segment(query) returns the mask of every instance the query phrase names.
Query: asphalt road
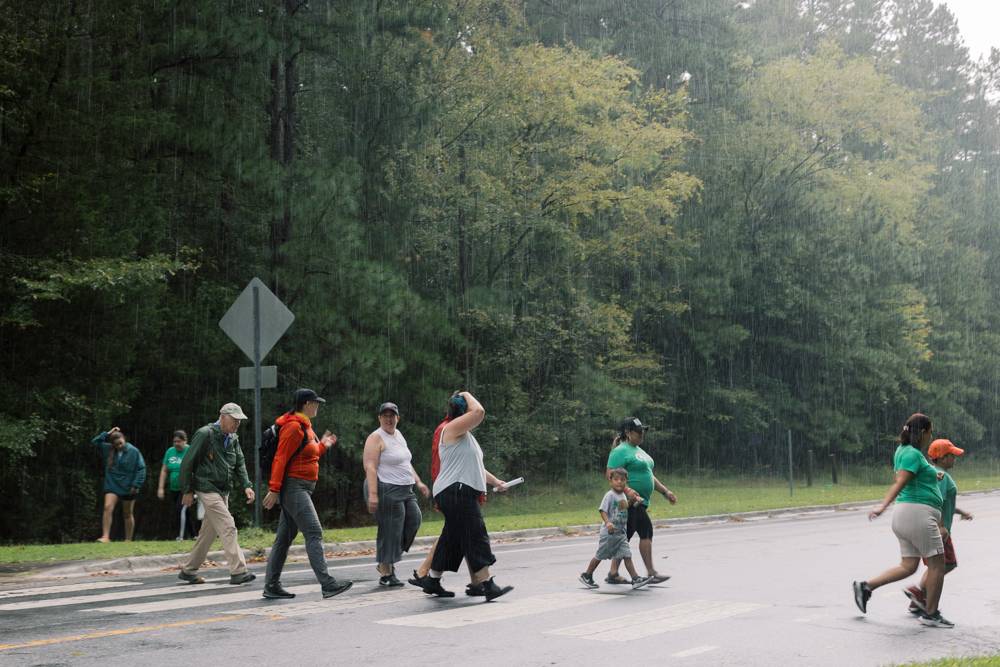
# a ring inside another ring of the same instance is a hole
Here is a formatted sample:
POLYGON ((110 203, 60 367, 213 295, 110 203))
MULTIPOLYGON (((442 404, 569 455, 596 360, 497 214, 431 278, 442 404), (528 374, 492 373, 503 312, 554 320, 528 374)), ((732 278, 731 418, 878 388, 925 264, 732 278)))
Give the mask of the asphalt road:
MULTIPOLYGON (((445 585, 460 594, 453 600, 429 598, 415 588, 380 590, 371 558, 332 560, 333 574, 356 582, 349 592, 324 602, 312 574, 303 563, 289 563, 283 583, 300 595, 292 601, 261 600, 262 578, 246 586, 229 586, 226 571, 207 571, 208 586, 179 586, 175 572, 146 577, 92 577, 54 581, 6 581, 0 588, 0 665, 20 665, 345 664, 613 665, 640 661, 686 665, 882 665, 947 656, 1000 653, 1000 584, 996 571, 1000 542, 1000 494, 960 498, 959 506, 976 514, 973 522, 955 521, 954 536, 960 567, 946 579, 941 611, 957 625, 951 630, 923 628, 907 612, 901 583, 876 591, 865 617, 853 606, 851 580, 870 577, 899 560, 888 514, 869 524, 862 510, 658 530, 653 547, 658 569, 674 577, 666 584, 637 591, 603 584, 599 590, 585 590, 576 580, 597 545, 593 536, 497 546, 496 581, 516 586, 512 593, 492 603, 462 595, 467 574, 446 574, 445 585)), ((401 575, 413 568, 420 555, 416 554, 398 567, 401 575)), ((597 571, 602 582, 608 566, 597 571)))

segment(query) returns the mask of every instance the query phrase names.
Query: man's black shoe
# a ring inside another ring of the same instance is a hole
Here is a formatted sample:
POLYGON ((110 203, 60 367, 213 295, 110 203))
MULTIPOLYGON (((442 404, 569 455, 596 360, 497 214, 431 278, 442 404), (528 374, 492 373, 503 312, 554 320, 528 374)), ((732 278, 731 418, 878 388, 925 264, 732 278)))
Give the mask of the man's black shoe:
POLYGON ((466 596, 485 596, 486 592, 482 583, 480 584, 475 584, 469 583, 466 588, 466 596))
POLYGON ((482 584, 485 596, 487 601, 491 601, 513 590, 513 586, 507 586, 501 587, 497 585, 491 576, 491 578, 482 584))
POLYGON ((322 589, 322 595, 324 599, 331 598, 347 590, 352 587, 353 583, 352 581, 345 581, 341 582, 336 582, 328 587, 324 586, 322 589))
POLYGON ((256 575, 250 572, 243 572, 245 573, 231 575, 229 583, 232 585, 237 585, 250 582, 256 579, 256 575))
POLYGON ((267 599, 290 599, 295 597, 295 594, 288 591, 283 588, 280 583, 278 583, 271 585, 265 584, 262 595, 267 599))

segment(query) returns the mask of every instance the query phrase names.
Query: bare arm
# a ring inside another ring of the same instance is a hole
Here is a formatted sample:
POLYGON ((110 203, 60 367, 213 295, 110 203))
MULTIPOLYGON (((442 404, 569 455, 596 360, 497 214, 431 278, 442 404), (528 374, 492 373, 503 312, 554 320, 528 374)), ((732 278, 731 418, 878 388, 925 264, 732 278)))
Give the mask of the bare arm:
POLYGON ((614 525, 611 523, 607 514, 604 510, 599 510, 602 520, 609 533, 614 533, 614 525))
POLYGON ((485 478, 488 485, 496 488, 498 492, 502 492, 506 491, 505 481, 500 479, 488 471, 484 469, 485 478))
POLYGON ((365 471, 368 488, 368 511, 374 514, 378 507, 378 487, 377 470, 379 465, 381 452, 384 445, 380 436, 376 433, 372 433, 368 438, 365 443, 363 455, 363 464, 365 471))
POLYGON ((905 470, 898 470, 896 474, 895 480, 889 489, 882 503, 876 509, 869 513, 869 521, 881 515, 885 510, 896 498, 904 486, 914 478, 914 474, 905 470))
POLYGON ((461 392, 460 395, 467 401, 468 409, 466 413, 450 421, 442 431, 440 441, 440 447, 452 444, 463 435, 477 427, 483 420, 485 416, 485 410, 476 398, 469 392, 461 392))
POLYGON ((157 494, 158 498, 163 499, 165 495, 165 483, 167 476, 167 465, 162 465, 160 473, 158 483, 158 489, 157 494))
POLYGON ((659 480, 654 476, 653 478, 655 491, 656 490, 661 493, 671 504, 675 504, 677 501, 676 495, 671 491, 659 480))
POLYGON ((420 493, 426 498, 430 498, 430 489, 423 483, 416 470, 411 464, 411 468, 413 476, 415 481, 415 485, 420 493))

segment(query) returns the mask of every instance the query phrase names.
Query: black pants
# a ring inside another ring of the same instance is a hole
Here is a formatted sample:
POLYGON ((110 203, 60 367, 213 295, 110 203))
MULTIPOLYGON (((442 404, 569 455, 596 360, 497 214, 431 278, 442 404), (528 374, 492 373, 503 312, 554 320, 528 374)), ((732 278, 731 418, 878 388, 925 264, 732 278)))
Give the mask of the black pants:
POLYGON ((491 549, 488 533, 481 513, 478 500, 480 492, 464 484, 456 483, 443 490, 434 498, 445 518, 444 525, 436 547, 431 567, 434 571, 446 571, 457 572, 463 558, 467 560, 470 574, 494 564, 496 559, 491 549))
POLYGON ((174 535, 186 539, 189 535, 191 539, 196 538, 200 529, 200 523, 197 519, 197 502, 192 503, 190 507, 184 508, 182 501, 183 494, 178 491, 170 491, 172 501, 174 508, 173 520, 171 524, 174 529, 174 535), (180 534, 181 514, 185 515, 184 535, 180 534))

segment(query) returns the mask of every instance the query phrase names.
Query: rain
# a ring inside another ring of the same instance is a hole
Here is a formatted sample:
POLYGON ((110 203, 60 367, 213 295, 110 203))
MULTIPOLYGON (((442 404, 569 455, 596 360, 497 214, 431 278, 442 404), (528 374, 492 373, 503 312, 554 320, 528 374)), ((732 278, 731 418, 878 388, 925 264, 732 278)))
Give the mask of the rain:
MULTIPOLYGON (((930 415, 936 437, 947 437, 968 452, 954 472, 961 490, 994 488, 1000 478, 1000 272, 1000 49, 971 52, 948 5, 930 0, 399 0, 356 2, 315 0, 83 2, 1 2, 0 46, 0 485, 8 503, 0 518, 0 543, 90 542, 100 523, 99 462, 88 445, 94 434, 116 425, 157 466, 174 430, 202 427, 230 400, 252 407, 253 392, 238 388, 238 369, 248 363, 218 322, 252 277, 259 277, 296 316, 265 362, 278 367, 278 387, 262 391, 261 418, 269 425, 300 386, 328 397, 319 424, 338 433, 338 447, 323 460, 315 504, 327 529, 372 524, 363 504, 361 452, 381 402, 397 402, 418 471, 429 469, 431 436, 453 390, 470 389, 488 413, 478 436, 493 473, 526 482, 483 510, 490 518, 545 511, 561 526, 601 498, 608 452, 621 420, 635 415, 651 427, 644 443, 660 475, 705 514, 880 498, 892 478, 892 457, 903 422, 914 411, 930 415)), ((170 518, 157 510, 154 485, 147 484, 137 504, 137 532, 147 539, 167 537, 170 518)), ((244 426, 242 447, 252 461, 256 433, 244 426)), ((253 507, 233 507, 239 525, 252 524, 253 507)), ((660 503, 657 518, 678 511, 660 503)))

